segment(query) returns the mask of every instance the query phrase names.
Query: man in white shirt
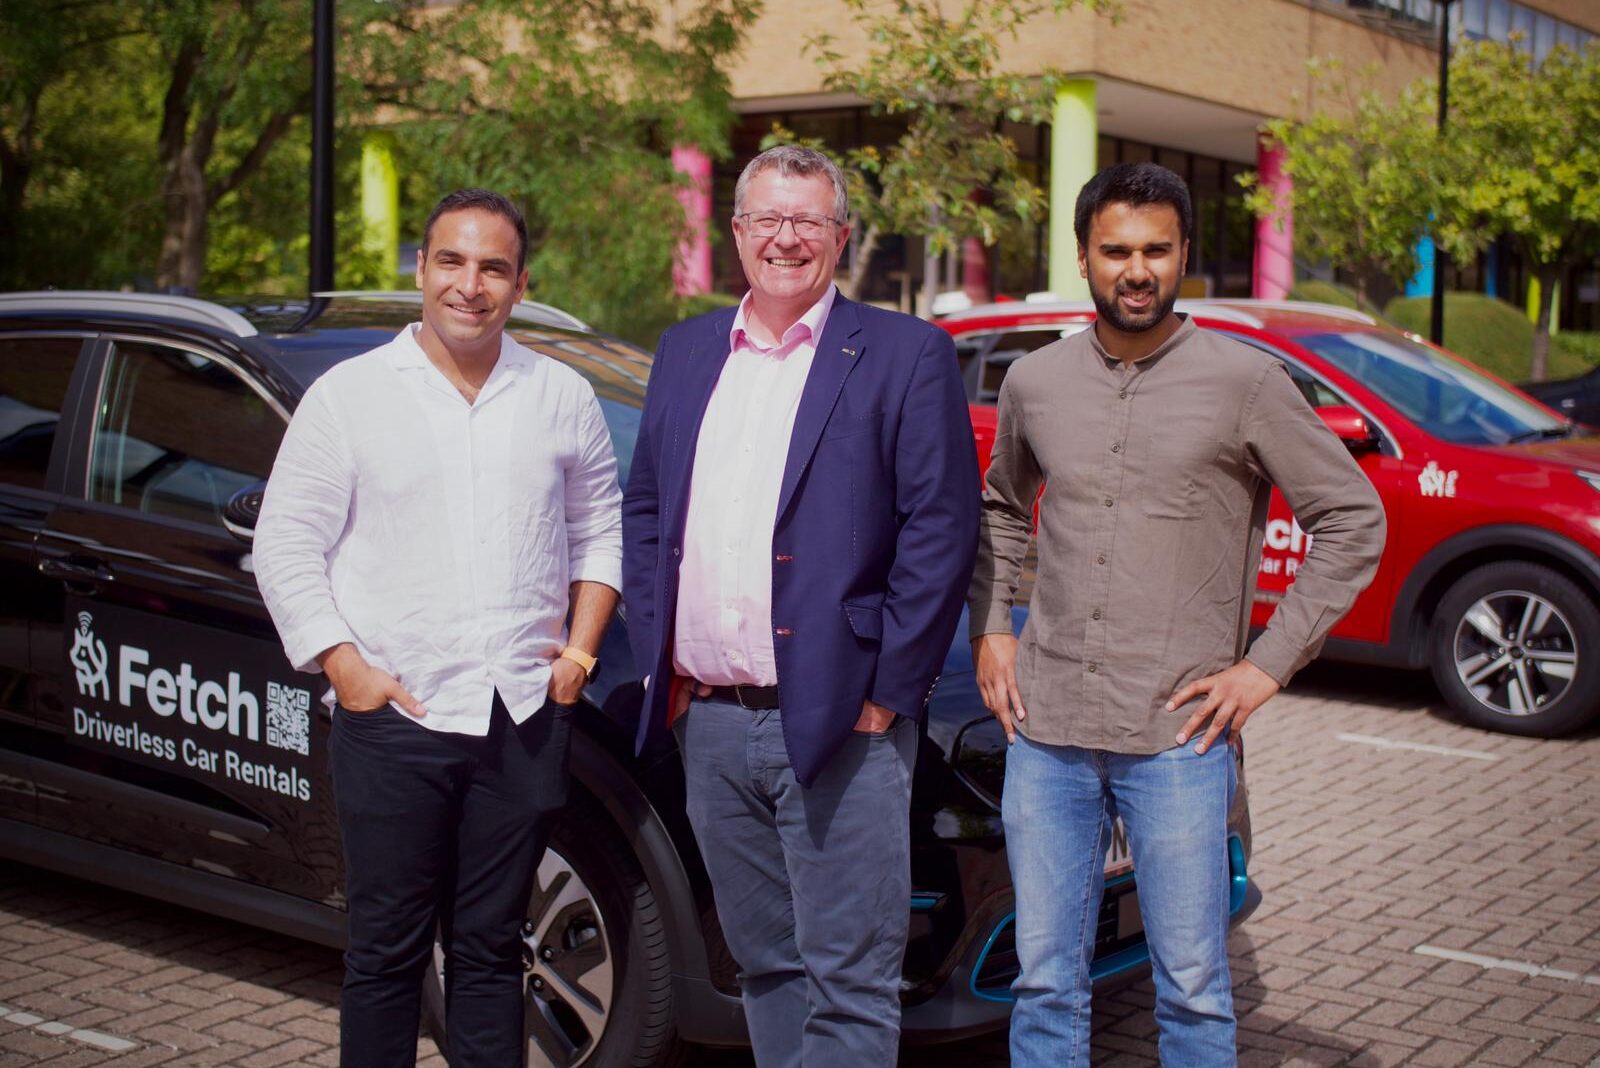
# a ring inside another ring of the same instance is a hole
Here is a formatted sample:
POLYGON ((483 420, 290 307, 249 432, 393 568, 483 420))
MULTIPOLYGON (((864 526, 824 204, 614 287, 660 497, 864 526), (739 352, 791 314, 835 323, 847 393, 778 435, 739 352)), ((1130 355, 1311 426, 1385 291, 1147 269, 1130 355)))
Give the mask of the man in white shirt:
POLYGON ((325 671, 334 692, 330 763, 345 853, 350 935, 341 1009, 342 1066, 414 1065, 422 980, 438 929, 446 954, 447 1055, 453 1067, 520 1065, 524 1057, 521 924, 551 823, 567 798, 568 719, 589 676, 621 583, 620 494, 610 439, 592 387, 574 371, 505 337, 503 324, 526 289, 526 228, 520 212, 499 194, 468 188, 445 197, 430 216, 416 267, 424 314, 392 342, 331 369, 309 389, 290 424, 268 484, 254 549, 259 585, 291 661, 305 671, 325 671))

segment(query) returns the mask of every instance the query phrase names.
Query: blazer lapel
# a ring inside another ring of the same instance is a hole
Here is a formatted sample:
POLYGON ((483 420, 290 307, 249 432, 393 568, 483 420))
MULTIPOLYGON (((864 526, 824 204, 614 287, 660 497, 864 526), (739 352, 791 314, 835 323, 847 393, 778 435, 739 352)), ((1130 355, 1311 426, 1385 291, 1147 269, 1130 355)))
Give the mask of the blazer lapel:
POLYGON ((673 459, 668 469, 672 471, 674 480, 665 502, 669 511, 666 517, 672 529, 680 528, 694 462, 698 437, 709 402, 729 354, 729 334, 736 309, 730 309, 725 313, 709 317, 706 328, 690 341, 692 346, 684 365, 683 402, 676 409, 670 446, 673 459))
POLYGON ((780 522, 787 509, 800 479, 810 461, 848 375, 855 366, 864 347, 859 341, 851 341, 861 330, 857 305, 837 293, 803 389, 792 432, 781 487, 776 517, 780 522))

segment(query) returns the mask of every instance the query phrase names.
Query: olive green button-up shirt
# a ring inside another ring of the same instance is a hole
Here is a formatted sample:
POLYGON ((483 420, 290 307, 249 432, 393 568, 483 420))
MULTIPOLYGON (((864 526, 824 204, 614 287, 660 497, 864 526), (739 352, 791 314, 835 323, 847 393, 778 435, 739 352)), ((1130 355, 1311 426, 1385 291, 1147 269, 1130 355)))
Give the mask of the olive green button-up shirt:
POLYGON ((979 557, 969 592, 971 636, 1009 631, 1039 492, 1037 575, 1017 660, 1017 683, 1027 716, 1017 727, 1035 742, 1147 755, 1170 748, 1193 703, 1176 713, 1163 707, 1180 685, 1226 668, 1244 656, 1282 684, 1316 655, 1329 631, 1373 577, 1384 542, 1385 517, 1378 495, 1342 444, 1315 415, 1278 359, 1185 319, 1175 335, 1150 355, 1128 366, 1105 353, 1092 328, 1028 354, 1010 368, 1000 391, 997 433, 986 481, 979 557), (1308 555, 1265 631, 1244 651, 1270 493, 1275 483, 1312 539, 1308 555))

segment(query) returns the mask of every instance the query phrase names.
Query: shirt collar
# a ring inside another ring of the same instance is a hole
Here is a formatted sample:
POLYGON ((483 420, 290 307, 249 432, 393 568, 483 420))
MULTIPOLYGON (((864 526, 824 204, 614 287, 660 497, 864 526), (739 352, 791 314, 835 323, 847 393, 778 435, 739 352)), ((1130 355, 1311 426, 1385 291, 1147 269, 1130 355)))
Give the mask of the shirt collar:
MULTIPOLYGON (((1147 366, 1160 357, 1171 351, 1188 338, 1196 329, 1191 315, 1180 313, 1180 326, 1168 339, 1150 353, 1134 361, 1135 366, 1147 366)), ((1091 346, 1100 357, 1111 364, 1121 364, 1120 359, 1109 353, 1103 346, 1092 326, 1086 332, 1089 337, 1091 346)))
MULTIPOLYGON (((429 373, 452 394, 460 395, 428 357, 420 345, 418 338, 422 323, 410 323, 400 331, 391 345, 392 365, 399 370, 429 373)), ((535 354, 515 341, 506 333, 502 331, 500 353, 495 366, 480 391, 475 404, 480 405, 492 394, 500 391, 506 382, 515 377, 514 372, 522 372, 533 365, 535 354)))
POLYGON ((824 294, 793 324, 787 329, 777 345, 770 348, 763 347, 747 330, 746 325, 752 294, 748 290, 740 302, 730 331, 729 342, 730 351, 737 349, 742 343, 760 351, 767 352, 788 346, 803 334, 814 345, 819 339, 837 293, 837 286, 831 282, 824 294))

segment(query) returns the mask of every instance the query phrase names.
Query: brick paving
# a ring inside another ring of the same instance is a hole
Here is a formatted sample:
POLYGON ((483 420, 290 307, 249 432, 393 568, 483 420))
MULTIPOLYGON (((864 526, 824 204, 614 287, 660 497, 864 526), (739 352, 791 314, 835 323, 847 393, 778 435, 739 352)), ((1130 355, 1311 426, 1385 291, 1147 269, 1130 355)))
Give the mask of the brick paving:
MULTIPOLYGON (((1423 677, 1319 664, 1256 718, 1246 734, 1256 844, 1251 871, 1266 896, 1260 911, 1232 935, 1231 955, 1240 1020, 1240 1064, 1313 1066, 1600 1065, 1600 730, 1557 742, 1519 739, 1465 729, 1440 713, 1423 677)), ((0 869, 0 1006, 38 1018, 0 1017, 0 1067, 276 1066, 336 1064, 338 957, 333 951, 29 868, 0 869), (94 1044, 96 1037, 135 1044, 117 1053, 94 1044)), ((1157 1064, 1152 991, 1147 980, 1096 999, 1095 1064, 1132 1068, 1157 1064)), ((908 1049, 901 1062, 913 1068, 996 1068, 1007 1063, 1003 1034, 942 1047, 908 1049)), ((690 1060, 703 1068, 750 1068, 748 1054, 704 1053, 690 1060)), ((426 1068, 444 1064, 430 1041, 418 1042, 426 1068)))

